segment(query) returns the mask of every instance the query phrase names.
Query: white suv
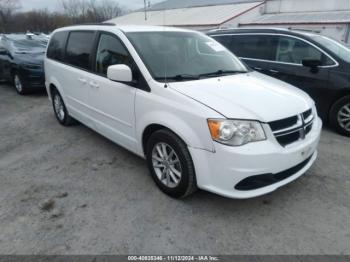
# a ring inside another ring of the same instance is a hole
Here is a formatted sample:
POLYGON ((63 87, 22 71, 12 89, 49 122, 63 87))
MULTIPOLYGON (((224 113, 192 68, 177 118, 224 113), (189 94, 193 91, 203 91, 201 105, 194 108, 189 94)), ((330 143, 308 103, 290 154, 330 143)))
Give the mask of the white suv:
POLYGON ((45 61, 46 85, 58 121, 64 125, 69 125, 75 119, 136 154, 146 159, 153 178, 161 190, 172 197, 185 197, 199 188, 232 198, 250 198, 268 193, 298 178, 308 170, 316 159, 322 123, 317 114, 313 100, 303 92, 285 83, 250 70, 238 59, 220 44, 202 33, 172 28, 156 27, 121 26, 102 24, 69 27, 55 30, 49 44, 45 61))

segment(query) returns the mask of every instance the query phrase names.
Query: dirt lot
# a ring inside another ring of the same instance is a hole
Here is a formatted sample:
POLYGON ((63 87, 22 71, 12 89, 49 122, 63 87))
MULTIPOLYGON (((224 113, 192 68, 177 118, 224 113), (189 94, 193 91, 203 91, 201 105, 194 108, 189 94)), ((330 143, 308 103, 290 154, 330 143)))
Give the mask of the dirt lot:
POLYGON ((272 194, 251 200, 232 200, 201 191, 189 199, 180 201, 169 198, 157 189, 150 177, 144 161, 81 125, 65 128, 57 123, 46 95, 34 95, 20 98, 10 86, 0 85, 0 254, 126 254, 131 253, 156 254, 350 254, 350 139, 338 135, 328 130, 324 130, 319 151, 319 159, 312 169, 302 178, 272 194))

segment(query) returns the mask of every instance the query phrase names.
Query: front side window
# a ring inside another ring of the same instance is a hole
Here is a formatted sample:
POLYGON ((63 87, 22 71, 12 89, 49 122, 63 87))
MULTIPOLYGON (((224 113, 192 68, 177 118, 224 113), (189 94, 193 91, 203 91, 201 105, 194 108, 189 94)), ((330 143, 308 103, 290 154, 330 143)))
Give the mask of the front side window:
POLYGON ((335 54, 342 59, 349 63, 350 63, 350 48, 337 41, 327 37, 318 35, 313 35, 311 36, 310 36, 313 40, 317 42, 335 54))
POLYGON ((194 32, 180 32, 158 31, 156 32, 136 32, 128 33, 127 36, 132 43, 154 79, 161 81, 184 81, 190 79, 198 79, 202 77, 214 77, 218 75, 239 73, 243 72, 247 72, 247 68, 230 52, 223 46, 214 40, 200 33, 194 32))
POLYGON ((90 60, 92 53, 95 32, 86 31, 84 32, 71 32, 69 38, 67 45, 66 54, 66 62, 72 65, 86 70, 90 69, 90 60))
POLYGON ((108 34, 102 34, 99 41, 98 48, 96 56, 96 62, 95 69, 98 74, 106 76, 108 67, 112 65, 124 64, 132 68, 132 60, 127 50, 122 44, 120 40, 113 36, 108 34))
POLYGON ((284 36, 280 36, 279 39, 276 51, 276 61, 281 62, 296 64, 302 64, 302 60, 317 60, 322 62, 322 65, 329 65, 334 62, 327 56, 322 52, 313 46, 306 42, 292 37, 284 36))

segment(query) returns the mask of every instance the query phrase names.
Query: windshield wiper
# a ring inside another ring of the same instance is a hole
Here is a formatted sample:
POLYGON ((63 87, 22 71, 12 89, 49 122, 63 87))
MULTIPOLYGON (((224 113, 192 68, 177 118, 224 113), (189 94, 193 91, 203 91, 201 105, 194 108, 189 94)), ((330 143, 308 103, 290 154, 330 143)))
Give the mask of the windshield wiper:
POLYGON ((247 73, 247 71, 231 70, 218 70, 218 71, 202 74, 199 75, 200 78, 205 77, 214 77, 228 75, 236 74, 247 73))
POLYGON ((165 77, 157 77, 156 80, 160 80, 167 81, 167 80, 172 81, 179 81, 196 80, 200 79, 200 76, 196 75, 178 74, 180 75, 165 77))

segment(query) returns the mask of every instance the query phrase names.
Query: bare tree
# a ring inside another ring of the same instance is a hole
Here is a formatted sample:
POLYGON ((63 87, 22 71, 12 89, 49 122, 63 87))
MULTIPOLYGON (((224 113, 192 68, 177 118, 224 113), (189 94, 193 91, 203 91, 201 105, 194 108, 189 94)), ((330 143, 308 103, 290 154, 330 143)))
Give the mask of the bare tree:
POLYGON ((123 8, 114 0, 98 0, 100 1, 92 0, 61 0, 62 6, 66 14, 72 19, 73 23, 90 22, 100 22, 108 20, 121 15, 125 12, 123 8))
POLYGON ((0 31, 5 31, 6 33, 8 25, 10 22, 14 12, 18 9, 20 8, 20 0, 0 0, 0 31))
POLYGON ((63 12, 52 12, 47 9, 35 10, 24 12, 17 12, 20 6, 20 0, 0 0, 0 32, 19 32, 23 33, 28 31, 49 33, 57 28, 78 23, 101 22, 108 20, 121 15, 127 12, 114 0, 60 0, 63 8, 63 12))
POLYGON ((97 20, 102 21, 110 20, 111 19, 120 16, 125 13, 125 11, 116 1, 110 0, 102 0, 97 3, 96 0, 90 0, 90 7, 94 14, 97 19, 97 20))
POLYGON ((83 15, 85 15, 86 6, 86 2, 83 0, 62 0, 61 2, 64 10, 64 13, 70 17, 75 23, 79 21, 76 20, 78 19, 83 15))

